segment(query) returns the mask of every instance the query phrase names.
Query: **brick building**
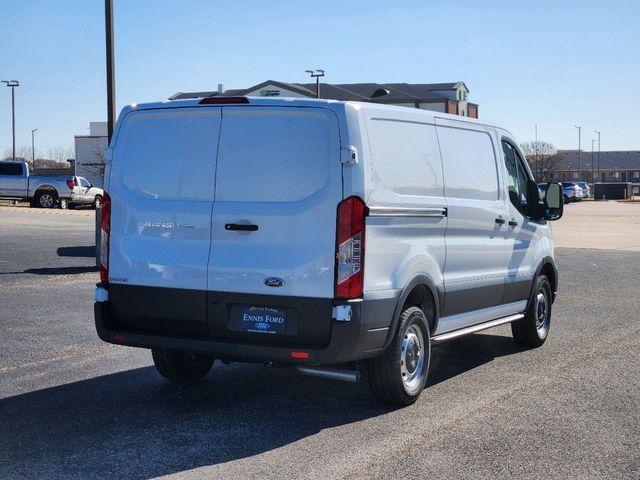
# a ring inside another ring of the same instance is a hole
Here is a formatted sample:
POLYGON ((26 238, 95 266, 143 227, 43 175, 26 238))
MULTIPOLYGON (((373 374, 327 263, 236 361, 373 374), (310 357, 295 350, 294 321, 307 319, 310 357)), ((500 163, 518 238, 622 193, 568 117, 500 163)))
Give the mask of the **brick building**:
MULTIPOLYGON (((338 84, 320 83, 320 98, 347 101, 364 101, 416 108, 478 118, 478 105, 469 101, 469 88, 461 81, 448 83, 425 84, 391 83, 386 84, 370 83, 338 84)), ((192 92, 188 93, 178 92, 169 98, 173 100, 217 96, 256 96, 265 97, 276 96, 306 98, 316 98, 316 83, 298 84, 269 80, 245 89, 224 90, 223 85, 219 85, 216 91, 192 92)))
POLYGON ((545 162, 548 166, 547 179, 561 181, 578 180, 590 182, 627 182, 640 183, 640 151, 600 151, 598 162, 598 152, 590 152, 582 151, 580 155, 580 167, 578 167, 578 150, 559 150, 550 160, 545 162))

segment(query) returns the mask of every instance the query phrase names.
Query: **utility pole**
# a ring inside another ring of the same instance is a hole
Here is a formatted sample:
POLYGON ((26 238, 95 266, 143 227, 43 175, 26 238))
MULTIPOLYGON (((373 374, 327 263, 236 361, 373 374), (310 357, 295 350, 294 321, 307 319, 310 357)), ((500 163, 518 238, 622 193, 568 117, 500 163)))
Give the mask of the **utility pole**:
POLYGON ((15 139, 15 88, 20 86, 18 80, 3 80, 2 83, 5 83, 7 87, 10 87, 12 91, 12 141, 13 146, 12 151, 12 158, 15 162, 15 153, 16 149, 15 144, 16 144, 15 139))
POLYGON ((535 127, 535 150, 536 162, 537 162, 540 173, 540 179, 545 180, 543 179, 542 162, 540 156, 540 152, 538 140, 538 125, 536 122, 535 127))
POLYGON ((306 70, 305 72, 310 74, 311 78, 316 78, 316 98, 320 99, 320 77, 324 77, 325 75, 325 70, 319 69, 314 70, 306 70))
POLYGON ((574 125, 574 127, 578 129, 578 163, 577 167, 578 171, 578 178, 579 176, 580 177, 581 157, 581 126, 574 125))
POLYGON ((35 147, 34 136, 35 132, 39 129, 36 128, 31 130, 32 142, 32 168, 35 168, 35 147))
POLYGON ((596 139, 592 139, 592 143, 591 160, 591 179, 593 183, 595 183, 594 174, 594 165, 595 167, 594 158, 594 144, 597 140, 596 139))
POLYGON ((598 176, 598 181, 601 181, 600 164, 600 155, 601 147, 600 140, 601 132, 597 131, 593 131, 598 135, 598 151, 597 160, 598 164, 597 168, 598 176))
POLYGON ((105 29, 106 51, 107 103, 108 142, 110 143, 113 133, 116 115, 115 106, 115 76, 114 53, 113 9, 113 0, 105 0, 105 29))

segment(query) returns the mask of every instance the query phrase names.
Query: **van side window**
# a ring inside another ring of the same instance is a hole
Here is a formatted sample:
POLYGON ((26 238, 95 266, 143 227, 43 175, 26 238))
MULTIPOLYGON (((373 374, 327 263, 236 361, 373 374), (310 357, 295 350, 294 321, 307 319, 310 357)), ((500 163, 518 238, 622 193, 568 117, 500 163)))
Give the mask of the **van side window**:
POLYGON ((436 127, 441 149, 444 171, 445 196, 468 199, 494 201, 498 199, 498 182, 497 163, 493 143, 489 134, 483 131, 441 126, 436 127))
POLYGON ((442 166, 436 133, 434 125, 414 122, 405 122, 379 118, 372 118, 368 125, 368 129, 375 173, 376 177, 380 183, 380 188, 388 189, 396 195, 401 196, 443 196, 443 179, 442 166))
POLYGON ((512 204, 524 215, 528 215, 527 208, 528 203, 527 192, 527 187, 528 177, 522 159, 516 150, 510 143, 503 140, 502 146, 507 175, 507 183, 509 198, 512 204))

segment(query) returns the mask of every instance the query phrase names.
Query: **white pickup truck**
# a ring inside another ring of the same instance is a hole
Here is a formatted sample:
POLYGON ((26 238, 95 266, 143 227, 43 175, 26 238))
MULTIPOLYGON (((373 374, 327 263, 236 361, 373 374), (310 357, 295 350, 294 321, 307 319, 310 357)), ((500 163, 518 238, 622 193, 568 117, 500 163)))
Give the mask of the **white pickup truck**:
POLYGON ((62 200, 67 201, 71 200, 74 184, 72 177, 62 177, 30 175, 28 164, 24 162, 0 161, 0 199, 22 200, 31 202, 32 206, 44 208, 53 208, 62 200))

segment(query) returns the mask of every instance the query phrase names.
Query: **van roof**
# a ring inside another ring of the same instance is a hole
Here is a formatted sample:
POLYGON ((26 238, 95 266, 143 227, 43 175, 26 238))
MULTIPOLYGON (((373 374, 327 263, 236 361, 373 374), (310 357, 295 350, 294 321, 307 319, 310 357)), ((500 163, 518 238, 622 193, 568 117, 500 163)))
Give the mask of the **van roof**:
MULTIPOLYGON (((248 105, 259 106, 299 106, 322 107, 334 109, 339 105, 353 105, 359 108, 370 110, 395 112, 411 110, 433 118, 440 118, 462 122, 470 123, 497 128, 506 131, 503 127, 500 127, 490 122, 483 121, 469 117, 428 110, 418 109, 414 109, 403 106, 398 106, 368 102, 344 101, 325 99, 302 98, 288 97, 246 97, 249 101, 248 105)), ((133 104, 123 109, 128 111, 133 110, 185 107, 199 106, 203 98, 194 98, 196 99, 173 100, 166 100, 155 102, 137 104, 133 104)), ((220 97, 221 101, 228 101, 230 97, 220 97)), ((221 103, 220 106, 233 105, 232 103, 221 103)), ((204 106, 215 106, 215 103, 201 105, 204 106)), ((216 97, 211 97, 214 102, 216 97)))

